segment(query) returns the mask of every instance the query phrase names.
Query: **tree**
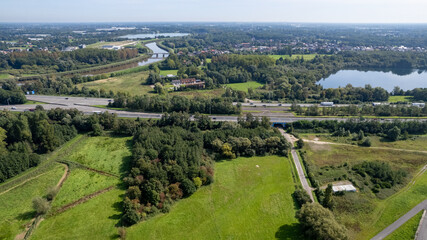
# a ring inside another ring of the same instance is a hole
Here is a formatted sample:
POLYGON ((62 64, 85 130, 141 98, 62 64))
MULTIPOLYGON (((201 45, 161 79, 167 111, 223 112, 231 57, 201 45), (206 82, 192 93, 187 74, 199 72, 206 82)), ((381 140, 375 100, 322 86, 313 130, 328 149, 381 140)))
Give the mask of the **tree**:
POLYGON ((103 133, 103 127, 98 123, 96 123, 92 125, 93 132, 92 133, 93 136, 101 136, 103 133))
POLYGON ((181 184, 180 187, 182 190, 185 198, 186 197, 187 197, 194 193, 197 190, 195 184, 191 181, 188 179, 184 179, 181 184))
POLYGON ((336 221, 331 211, 323 207, 317 203, 308 203, 303 205, 301 209, 296 213, 296 217, 302 225, 304 232, 307 236, 307 239, 326 240, 345 240, 349 239, 346 229, 336 221))
POLYGON ((294 199, 296 200, 300 207, 307 203, 311 203, 312 202, 310 198, 310 197, 306 191, 300 188, 299 188, 295 190, 293 194, 294 199))
POLYGON ((45 198, 37 197, 38 198, 34 198, 32 202, 33 204, 33 208, 36 212, 38 216, 39 215, 46 214, 49 210, 50 209, 50 205, 49 203, 45 198))
POLYGON ((0 154, 4 154, 7 150, 6 149, 7 142, 6 144, 5 140, 7 137, 6 132, 7 131, 2 128, 0 128, 0 154))
POLYGON ((325 191, 324 198, 322 202, 323 207, 327 208, 332 209, 333 205, 333 201, 332 196, 333 193, 332 188, 332 184, 328 184, 328 186, 325 191))
POLYGON ((390 129, 387 133, 387 138, 388 138, 393 141, 399 140, 398 139, 401 133, 401 130, 396 126, 394 126, 394 127, 390 129))
POLYGON ((360 144, 361 146, 370 147, 371 147, 372 143, 370 138, 369 137, 365 137, 367 138, 364 138, 362 142, 360 144))
POLYGON ((52 201, 59 191, 59 188, 55 186, 51 187, 48 189, 47 194, 46 196, 47 200, 52 201))
POLYGON ((303 139, 299 138, 301 139, 298 139, 297 143, 296 141, 296 148, 300 149, 304 147, 304 143, 303 139))
POLYGON ((154 91, 160 95, 166 94, 165 93, 165 91, 162 84, 160 82, 156 82, 154 85, 154 91))

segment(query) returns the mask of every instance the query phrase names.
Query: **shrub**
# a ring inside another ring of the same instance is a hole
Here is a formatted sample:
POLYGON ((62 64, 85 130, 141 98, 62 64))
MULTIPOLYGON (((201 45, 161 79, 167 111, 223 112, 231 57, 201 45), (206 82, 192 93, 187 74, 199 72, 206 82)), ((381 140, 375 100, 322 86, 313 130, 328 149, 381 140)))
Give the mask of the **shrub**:
POLYGON ((50 205, 48 201, 46 199, 39 197, 35 198, 34 197, 32 204, 33 202, 33 207, 37 214, 38 215, 46 214, 49 210, 50 209, 50 205))
POLYGON ((188 179, 184 179, 181 184, 180 186, 183 192, 185 198, 186 197, 187 197, 194 193, 196 191, 196 187, 193 182, 188 179))
POLYGON ((121 240, 125 240, 126 238, 126 228, 122 227, 119 227, 118 229, 118 233, 121 240))
POLYGON ((59 191, 59 188, 55 186, 51 187, 48 189, 47 194, 46 196, 47 200, 52 201, 59 191))

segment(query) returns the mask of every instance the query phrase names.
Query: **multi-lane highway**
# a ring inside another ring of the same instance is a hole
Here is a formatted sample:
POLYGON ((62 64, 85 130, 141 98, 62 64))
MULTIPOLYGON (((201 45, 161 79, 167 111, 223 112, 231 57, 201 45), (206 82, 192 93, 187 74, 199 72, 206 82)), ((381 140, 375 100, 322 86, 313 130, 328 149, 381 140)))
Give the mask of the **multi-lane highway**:
MULTIPOLYGON (((117 114, 119 117, 134 118, 161 118, 162 114, 158 113, 147 113, 139 112, 121 111, 96 107, 93 106, 100 105, 105 106, 114 99, 102 98, 69 97, 61 96, 28 95, 27 94, 27 99, 32 101, 43 102, 43 108, 47 110, 56 108, 73 109, 73 108, 77 109, 85 114, 92 114, 106 111, 117 114)), ((302 119, 309 120, 332 120, 345 121, 350 118, 342 118, 336 117, 332 118, 306 117, 295 117, 287 115, 279 116, 276 114, 268 114, 267 112, 265 116, 269 117, 271 122, 288 122, 286 123, 297 121, 302 119)), ((20 105, 0 106, 0 110, 21 111, 27 111, 36 107, 34 103, 33 105, 20 105)), ((216 121, 237 121, 237 116, 212 115, 211 118, 216 121)), ((270 104, 275 107, 279 107, 278 104, 270 104)), ((283 104, 283 108, 291 104, 283 104)), ((427 121, 427 119, 416 119, 422 121, 427 121)), ((393 120, 383 119, 382 121, 391 121, 393 120)), ((401 120, 415 120, 406 118, 401 120)), ((262 105, 271 106, 264 104, 260 104, 262 105)), ((308 106, 309 104, 303 104, 308 106)))

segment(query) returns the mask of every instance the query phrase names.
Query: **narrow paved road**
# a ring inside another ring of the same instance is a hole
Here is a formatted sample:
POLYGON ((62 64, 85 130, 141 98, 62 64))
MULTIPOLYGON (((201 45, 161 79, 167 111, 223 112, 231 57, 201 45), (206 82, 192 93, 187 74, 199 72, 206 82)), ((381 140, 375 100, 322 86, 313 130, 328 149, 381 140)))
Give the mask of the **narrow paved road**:
POLYGON ((426 212, 427 210, 424 210, 424 212, 418 228, 417 231, 415 238, 415 240, 427 240, 427 216, 426 212))
POLYGON ((309 185, 306 177, 304 173, 303 168, 299 159, 299 157, 294 147, 293 146, 295 141, 290 135, 286 133, 283 129, 279 128, 279 130, 284 137, 285 137, 288 142, 292 144, 292 147, 291 152, 294 163, 297 169, 298 175, 301 183, 303 187, 310 197, 313 203, 314 201, 313 195, 312 193, 312 189, 309 185))
POLYGON ((401 217, 378 234, 370 240, 382 240, 402 225, 421 211, 427 209, 427 200, 424 200, 424 201, 416 206, 407 213, 401 217))

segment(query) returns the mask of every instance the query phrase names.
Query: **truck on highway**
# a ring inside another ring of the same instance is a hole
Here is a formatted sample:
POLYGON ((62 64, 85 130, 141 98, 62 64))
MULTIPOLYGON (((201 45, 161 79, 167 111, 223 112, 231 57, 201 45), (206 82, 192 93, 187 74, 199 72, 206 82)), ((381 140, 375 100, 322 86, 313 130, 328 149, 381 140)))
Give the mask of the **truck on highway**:
POLYGON ((320 105, 323 106, 334 106, 334 103, 332 102, 321 102, 320 105))

